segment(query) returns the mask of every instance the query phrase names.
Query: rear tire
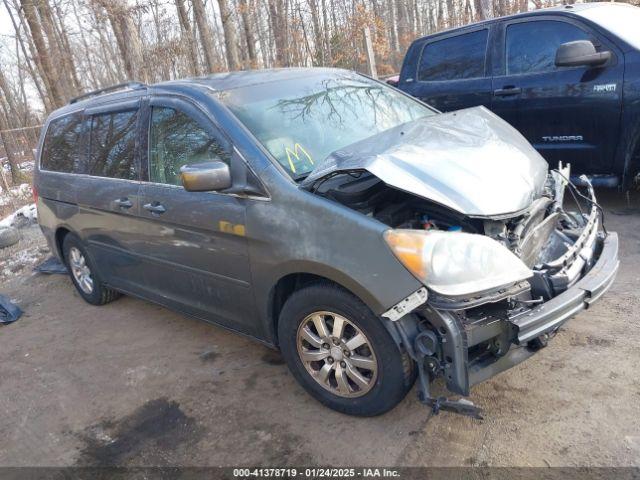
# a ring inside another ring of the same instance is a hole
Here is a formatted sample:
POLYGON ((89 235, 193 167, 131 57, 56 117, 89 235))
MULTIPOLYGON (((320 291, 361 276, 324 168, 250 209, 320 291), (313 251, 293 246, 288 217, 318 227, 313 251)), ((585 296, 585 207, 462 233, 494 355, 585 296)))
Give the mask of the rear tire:
POLYGON ((75 235, 70 233, 65 236, 63 243, 63 250, 64 260, 73 283, 81 297, 87 302, 93 305, 103 305, 112 301, 121 296, 119 292, 105 286, 102 280, 96 270, 93 263, 80 239, 75 235))
POLYGON ((359 416, 373 416, 382 414, 396 406, 406 395, 411 388, 416 378, 415 366, 406 353, 401 350, 382 323, 382 319, 373 314, 364 303, 343 288, 329 283, 319 283, 304 288, 293 293, 287 300, 281 312, 278 327, 278 332, 281 351, 294 377, 312 396, 328 407, 343 413, 359 416))

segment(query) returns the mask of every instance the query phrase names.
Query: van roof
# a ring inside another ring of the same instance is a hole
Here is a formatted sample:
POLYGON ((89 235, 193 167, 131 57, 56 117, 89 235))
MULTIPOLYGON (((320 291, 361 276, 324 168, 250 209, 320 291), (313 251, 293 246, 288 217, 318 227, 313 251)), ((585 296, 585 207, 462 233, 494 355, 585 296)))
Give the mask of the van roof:
POLYGON ((319 75, 330 73, 344 72, 347 70, 334 68, 287 68, 251 70, 217 73, 206 76, 166 81, 150 85, 137 82, 128 82, 104 88, 83 94, 70 100, 68 104, 53 112, 50 117, 58 117, 85 108, 140 97, 148 92, 177 91, 187 94, 196 90, 220 91, 273 82, 319 75))

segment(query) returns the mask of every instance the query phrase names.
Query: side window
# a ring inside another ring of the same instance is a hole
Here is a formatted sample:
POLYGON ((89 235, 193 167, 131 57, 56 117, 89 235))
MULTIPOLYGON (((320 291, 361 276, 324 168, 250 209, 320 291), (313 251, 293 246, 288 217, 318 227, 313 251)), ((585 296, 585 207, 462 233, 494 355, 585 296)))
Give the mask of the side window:
POLYGON ((113 112, 91 116, 90 150, 88 173, 96 176, 135 180, 139 179, 135 164, 135 150, 137 111, 127 111, 125 112, 113 112))
POLYGON ((571 24, 565 22, 549 20, 550 21, 537 21, 508 25, 506 36, 506 55, 507 75, 515 75, 523 73, 531 73, 551 71, 556 70, 555 61, 556 51, 561 44, 572 41, 589 39, 589 35, 581 29, 571 24))
POLYGON ((488 30, 484 29, 474 32, 468 33, 427 44, 423 49, 418 72, 418 80, 425 81, 438 81, 476 78, 485 76, 485 64, 488 30))
POLYGON ((181 111, 166 107, 152 107, 149 153, 149 177, 151 182, 175 185, 181 185, 180 168, 184 165, 219 160, 230 164, 230 155, 228 146, 223 140, 212 135, 203 128, 193 119, 181 111))
POLYGON ((45 136, 41 158, 41 168, 46 170, 69 173, 82 173, 82 163, 80 157, 80 150, 79 146, 83 125, 81 113, 76 113, 51 121, 45 136))

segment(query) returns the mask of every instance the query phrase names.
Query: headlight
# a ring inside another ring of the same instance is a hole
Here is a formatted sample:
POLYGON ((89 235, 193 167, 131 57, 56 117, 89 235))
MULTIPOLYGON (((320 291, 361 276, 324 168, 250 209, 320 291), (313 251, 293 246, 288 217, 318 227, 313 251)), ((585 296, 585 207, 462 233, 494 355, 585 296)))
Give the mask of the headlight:
POLYGON ((394 254, 408 270, 427 286, 439 294, 450 296, 470 295, 505 286, 524 280, 532 276, 531 270, 525 266, 523 262, 505 247, 492 239, 483 235, 454 232, 410 230, 397 229, 385 231, 384 237, 394 254))

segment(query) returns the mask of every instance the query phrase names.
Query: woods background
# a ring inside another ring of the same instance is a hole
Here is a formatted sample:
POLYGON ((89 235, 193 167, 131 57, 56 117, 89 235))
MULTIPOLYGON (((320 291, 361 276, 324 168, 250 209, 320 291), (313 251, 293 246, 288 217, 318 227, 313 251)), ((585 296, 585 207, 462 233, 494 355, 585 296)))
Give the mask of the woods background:
MULTIPOLYGON (((0 0, 0 109, 0 160, 3 164, 0 186, 6 192, 28 180, 40 126, 48 112, 63 105, 72 97, 87 91, 129 80, 137 80, 148 83, 230 70, 303 66, 331 66, 367 71, 363 30, 368 26, 379 76, 399 71, 404 52, 413 39, 437 31, 485 19, 559 4, 554 0, 0 0)), ((640 5, 640 0, 629 1, 640 5)))

